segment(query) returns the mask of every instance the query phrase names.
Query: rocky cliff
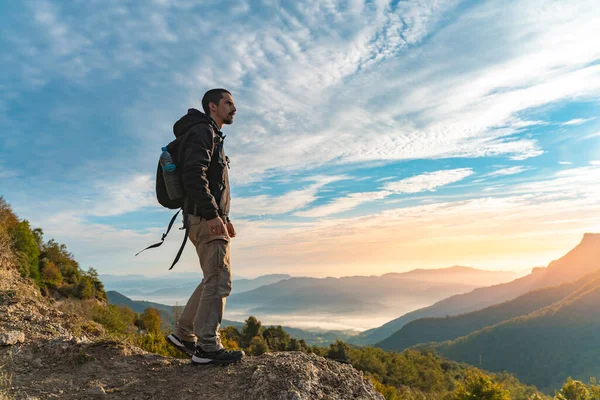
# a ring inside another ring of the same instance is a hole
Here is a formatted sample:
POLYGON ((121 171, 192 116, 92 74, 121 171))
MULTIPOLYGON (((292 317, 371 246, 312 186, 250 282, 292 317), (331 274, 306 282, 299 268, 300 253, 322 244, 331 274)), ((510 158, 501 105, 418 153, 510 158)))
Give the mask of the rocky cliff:
POLYGON ((296 352, 271 353, 256 357, 247 357, 238 363, 227 366, 194 366, 189 361, 151 354, 129 344, 105 339, 104 335, 91 333, 93 329, 81 329, 86 323, 75 316, 61 311, 39 293, 37 289, 19 276, 13 269, 1 268, 0 273, 0 399, 113 399, 281 399, 383 399, 363 374, 350 366, 331 361, 315 355, 296 352))

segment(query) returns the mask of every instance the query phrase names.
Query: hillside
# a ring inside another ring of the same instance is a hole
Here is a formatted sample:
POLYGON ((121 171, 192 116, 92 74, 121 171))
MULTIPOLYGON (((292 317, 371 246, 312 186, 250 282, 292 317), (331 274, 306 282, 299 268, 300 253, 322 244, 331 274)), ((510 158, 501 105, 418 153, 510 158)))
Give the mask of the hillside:
MULTIPOLYGON (((175 323, 174 318, 174 307, 158 303, 143 301, 133 300, 115 291, 107 291, 109 305, 110 304, 125 306, 129 307, 135 312, 141 313, 149 307, 157 309, 161 312, 162 319, 172 325, 175 323)), ((290 333, 293 337, 304 340, 311 345, 327 345, 338 340, 346 340, 356 336, 350 332, 342 331, 308 330, 283 326, 286 332, 290 333)), ((220 327, 225 328, 231 326, 241 329, 245 323, 234 321, 224 319, 220 327)))
POLYGON ((495 371, 507 371, 514 374, 523 382, 534 385, 549 393, 568 377, 588 381, 590 377, 600 377, 600 306, 600 274, 596 273, 587 278, 585 283, 564 298, 548 306, 524 316, 511 319, 493 326, 488 327, 452 341, 442 343, 434 346, 439 353, 455 360, 480 365, 486 370, 495 371))
POLYGON ((586 233, 580 243, 566 255, 558 260, 551 262, 547 268, 534 268, 531 274, 510 282, 477 289, 467 293, 451 296, 432 305, 405 314, 379 327, 362 332, 353 342, 359 344, 371 344, 379 342, 387 338, 410 322, 422 318, 452 316, 477 310, 509 300, 513 299, 530 291, 567 282, 574 281, 600 268, 600 234, 586 233))
POLYGON ((48 398, 73 399, 108 398, 125 399, 143 398, 162 399, 316 399, 384 399, 361 373, 348 365, 330 361, 316 355, 297 352, 270 353, 255 357, 248 357, 238 363, 224 367, 194 367, 189 361, 151 354, 124 342, 114 342, 92 334, 93 330, 82 330, 86 325, 76 317, 60 311, 39 295, 39 291, 29 284, 14 271, 2 268, 0 272, 0 328, 2 345, 8 345, 8 351, 0 352, 0 397, 13 399, 48 398))
MULTIPOLYGON (((518 316, 523 316, 561 300, 581 287, 587 284, 591 276, 587 276, 575 282, 562 284, 558 286, 541 289, 529 292, 512 300, 476 311, 451 317, 439 318, 424 318, 413 321, 407 324, 388 338, 375 345, 384 349, 401 351, 419 343, 440 342, 454 339, 478 330, 518 316)), ((600 271, 591 275, 600 276, 600 271)))

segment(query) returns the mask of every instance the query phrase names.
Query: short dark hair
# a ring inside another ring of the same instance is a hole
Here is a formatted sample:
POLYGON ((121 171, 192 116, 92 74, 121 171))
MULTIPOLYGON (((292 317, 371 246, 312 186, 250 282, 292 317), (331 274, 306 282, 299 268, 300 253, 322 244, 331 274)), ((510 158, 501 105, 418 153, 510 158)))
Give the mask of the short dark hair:
POLYGON ((228 90, 221 88, 211 89, 205 93, 202 99, 202 107, 206 115, 210 115, 210 111, 209 104, 214 103, 218 105, 223 96, 223 93, 232 94, 228 90))

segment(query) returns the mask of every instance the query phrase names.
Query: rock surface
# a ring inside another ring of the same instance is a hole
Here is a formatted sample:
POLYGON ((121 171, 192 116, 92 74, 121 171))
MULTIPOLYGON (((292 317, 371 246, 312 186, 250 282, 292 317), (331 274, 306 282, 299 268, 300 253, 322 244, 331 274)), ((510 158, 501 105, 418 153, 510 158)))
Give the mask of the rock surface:
POLYGON ((0 333, 0 346, 5 346, 14 345, 19 343, 23 343, 25 340, 25 336, 23 332, 17 331, 8 331, 10 332, 0 333))
POLYGON ((315 355, 298 352, 268 353, 258 357, 247 357, 238 363, 226 366, 194 366, 189 361, 151 354, 129 344, 79 336, 72 331, 76 317, 61 312, 40 295, 36 289, 11 270, 0 269, 0 332, 20 332, 21 343, 0 347, 0 399, 50 399, 221 399, 236 400, 267 399, 271 400, 362 399, 383 399, 382 395, 375 391, 369 380, 351 366, 331 361, 315 355))

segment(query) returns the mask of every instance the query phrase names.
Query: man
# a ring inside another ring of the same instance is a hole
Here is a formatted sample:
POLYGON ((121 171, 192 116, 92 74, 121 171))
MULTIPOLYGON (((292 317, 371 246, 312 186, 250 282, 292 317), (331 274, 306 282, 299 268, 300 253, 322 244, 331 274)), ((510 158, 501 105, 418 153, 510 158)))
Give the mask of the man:
POLYGON ((227 297, 231 291, 231 277, 229 243, 236 234, 233 225, 229 219, 230 191, 228 176, 228 159, 225 155, 223 147, 224 136, 220 131, 223 125, 232 123, 236 110, 231 93, 224 89, 212 89, 205 94, 202 100, 203 113, 193 108, 174 125, 174 132, 176 137, 189 133, 183 152, 183 163, 182 178, 187 197, 188 222, 190 226, 189 238, 195 246, 203 273, 203 279, 188 301, 177 324, 175 332, 167 336, 168 342, 182 351, 192 355, 192 362, 196 364, 227 364, 241 359, 244 355, 244 351, 230 351, 223 349, 218 332, 221 323, 227 297))

